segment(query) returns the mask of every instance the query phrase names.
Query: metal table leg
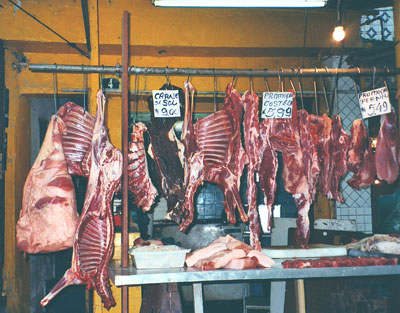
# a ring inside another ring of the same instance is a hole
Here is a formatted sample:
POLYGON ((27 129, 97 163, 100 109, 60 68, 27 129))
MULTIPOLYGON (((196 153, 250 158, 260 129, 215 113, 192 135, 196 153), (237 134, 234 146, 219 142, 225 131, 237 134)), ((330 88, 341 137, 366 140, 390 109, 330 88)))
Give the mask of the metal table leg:
POLYGON ((203 298, 202 287, 202 283, 193 283, 193 290, 194 308, 194 312, 197 313, 203 313, 203 298))

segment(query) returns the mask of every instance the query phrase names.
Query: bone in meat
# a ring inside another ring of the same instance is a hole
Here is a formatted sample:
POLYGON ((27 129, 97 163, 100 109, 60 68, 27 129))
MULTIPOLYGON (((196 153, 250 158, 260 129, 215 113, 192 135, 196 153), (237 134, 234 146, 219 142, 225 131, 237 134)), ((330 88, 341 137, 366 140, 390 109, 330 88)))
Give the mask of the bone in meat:
MULTIPOLYGON (((147 128, 151 143, 148 149, 149 154, 154 161, 155 165, 154 171, 156 178, 153 182, 158 190, 161 196, 166 199, 168 208, 166 218, 174 221, 179 224, 183 213, 183 203, 185 198, 184 177, 184 172, 181 153, 182 155, 183 145, 177 137, 174 130, 174 125, 178 120, 178 118, 154 118, 152 97, 148 97, 148 103, 151 114, 151 121, 147 128)), ((161 89, 175 90, 179 90, 180 98, 180 103, 183 103, 182 89, 166 83, 161 89)), ((181 108, 181 117, 183 111, 181 108)))
POLYGON ((189 98, 189 90, 191 90, 193 99, 194 89, 189 82, 185 82, 185 88, 186 98, 185 105, 185 116, 182 134, 182 141, 185 146, 185 181, 186 185, 185 206, 184 218, 179 227, 180 231, 185 231, 192 222, 194 210, 193 199, 195 193, 198 186, 202 184, 204 180, 214 183, 220 187, 224 194, 225 198, 223 202, 228 221, 233 224, 236 222, 235 209, 237 207, 242 221, 246 223, 248 219, 243 207, 239 194, 240 182, 240 178, 247 160, 247 157, 242 146, 240 132, 240 127, 243 105, 239 93, 229 84, 227 88, 224 108, 215 113, 198 120, 194 126, 194 136, 192 136, 193 124, 192 124, 190 103, 189 98), (203 162, 203 167, 195 166, 190 162, 203 162), (190 172, 194 170, 196 171, 195 176, 190 172))
POLYGON ((292 118, 286 119, 274 119, 271 128, 271 133, 275 138, 279 138, 278 142, 274 139, 273 143, 274 149, 282 152, 283 166, 282 176, 285 190, 293 196, 298 211, 297 226, 295 236, 297 244, 303 247, 307 247, 310 234, 310 225, 308 214, 311 203, 311 198, 305 170, 301 145, 295 98, 293 98, 292 118))
POLYGON ((260 164, 260 152, 259 141, 260 137, 259 120, 259 101, 258 97, 254 91, 247 91, 244 95, 242 99, 244 107, 244 138, 245 150, 248 156, 249 162, 247 168, 247 192, 248 212, 250 235, 250 244, 253 249, 261 250, 261 245, 259 240, 259 236, 261 231, 259 215, 257 208, 257 186, 255 180, 255 174, 259 172, 260 164))
POLYGON ((264 217, 266 220, 267 227, 266 231, 270 232, 271 226, 273 205, 275 198, 275 194, 277 186, 276 178, 278 167, 278 160, 276 151, 272 147, 270 140, 271 133, 272 119, 264 119, 262 123, 259 124, 260 128, 259 146, 260 150, 259 179, 260 187, 264 194, 264 203, 267 207, 268 216, 264 217))
POLYGON ((52 116, 43 142, 40 150, 26 180, 23 191, 23 195, 22 206, 16 228, 16 233, 17 247, 22 251, 29 253, 42 253, 58 251, 72 247, 74 235, 78 223, 79 217, 76 208, 76 202, 74 188, 71 177, 68 172, 67 167, 67 162, 63 152, 61 135, 65 130, 65 123, 58 117, 52 116))
POLYGON ((340 117, 339 115, 335 115, 332 119, 331 131, 329 139, 324 142, 322 154, 323 156, 322 171, 323 175, 322 186, 323 194, 329 198, 340 202, 344 202, 343 196, 339 189, 340 182, 347 171, 347 154, 350 143, 350 136, 343 130, 340 117))
POLYGON ((45 298, 40 302, 43 307, 66 286, 74 284, 86 284, 89 289, 94 287, 107 309, 116 304, 110 290, 108 274, 108 264, 112 256, 114 239, 114 228, 111 207, 111 200, 120 183, 122 172, 122 154, 109 141, 104 119, 104 112, 105 98, 100 89, 96 97, 98 107, 91 147, 91 165, 84 205, 74 239, 72 262, 71 267, 45 298))
POLYGON ((298 120, 300 136, 300 140, 302 149, 305 173, 307 180, 309 193, 312 201, 314 201, 317 189, 317 183, 318 179, 321 169, 320 165, 318 152, 317 147, 317 143, 314 138, 311 132, 311 125, 309 115, 307 111, 303 110, 298 110, 298 120))
POLYGON ((65 122, 66 130, 62 135, 62 143, 64 152, 68 166, 68 170, 71 175, 88 176, 88 172, 86 173, 82 170, 81 165, 86 153, 90 150, 90 146, 95 122, 95 118, 81 107, 72 102, 68 102, 58 109, 57 115, 65 122))
POLYGON ((149 211, 154 202, 157 195, 157 191, 150 180, 145 150, 143 134, 147 129, 143 123, 139 122, 133 126, 129 145, 128 162, 128 188, 134 195, 134 203, 144 211, 149 211))

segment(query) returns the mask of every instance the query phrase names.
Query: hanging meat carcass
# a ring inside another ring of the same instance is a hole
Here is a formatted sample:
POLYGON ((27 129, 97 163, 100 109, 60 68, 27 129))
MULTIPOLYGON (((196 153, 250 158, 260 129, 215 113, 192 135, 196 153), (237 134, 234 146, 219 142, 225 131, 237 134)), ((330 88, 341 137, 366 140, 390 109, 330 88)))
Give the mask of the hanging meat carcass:
POLYGON ((377 175, 379 179, 387 181, 390 184, 394 183, 398 177, 400 160, 399 137, 397 127, 397 120, 395 111, 381 116, 381 125, 377 140, 377 144, 375 152, 375 160, 377 175))
POLYGON ((338 201, 342 203, 344 201, 343 196, 339 189, 341 180, 347 171, 347 155, 350 143, 350 136, 342 129, 341 119, 339 115, 335 115, 332 119, 331 130, 329 139, 324 142, 323 146, 322 157, 321 180, 323 194, 329 198, 338 201))
POLYGON ((144 211, 149 211, 154 202, 157 195, 157 191, 151 182, 148 170, 143 134, 147 129, 143 123, 139 122, 133 126, 129 145, 128 162, 128 188, 134 195, 134 203, 144 211))
POLYGON ((86 154, 89 150, 92 138, 93 130, 95 122, 95 118, 81 107, 72 102, 68 102, 58 109, 57 115, 65 122, 66 130, 62 135, 62 145, 68 166, 68 170, 71 175, 88 176, 88 170, 86 173, 82 168, 82 162, 86 154))
POLYGON ((115 302, 110 290, 108 274, 108 264, 112 256, 114 239, 114 228, 111 207, 111 200, 120 183, 122 172, 122 154, 109 141, 104 119, 104 111, 105 99, 101 89, 97 95, 97 103, 98 107, 91 145, 90 164, 90 172, 83 210, 75 234, 73 248, 73 254, 71 267, 45 298, 40 302, 43 307, 66 286, 76 284, 86 284, 88 288, 95 288, 106 308, 113 306, 115 302))
POLYGON ((300 140, 302 149, 305 173, 307 180, 309 193, 312 201, 314 201, 317 189, 317 184, 319 176, 321 171, 320 160, 317 147, 319 141, 316 137, 312 132, 312 125, 311 121, 315 121, 316 117, 308 114, 308 112, 303 109, 298 111, 298 120, 300 136, 300 140))
POLYGON ((257 186, 255 180, 255 175, 259 172, 261 159, 260 156, 260 143, 259 108, 259 99, 255 92, 251 90, 244 94, 242 99, 244 107, 244 123, 243 127, 244 135, 244 142, 245 150, 248 156, 249 162, 247 168, 247 190, 248 214, 250 234, 250 244, 253 249, 261 250, 261 245, 259 239, 259 237, 261 230, 260 226, 259 213, 257 209, 257 186))
POLYGON ((346 182, 353 188, 356 189, 364 188, 370 186, 374 181, 376 173, 375 160, 369 140, 366 127, 364 123, 361 119, 355 119, 351 128, 351 139, 347 162, 348 170, 354 173, 353 177, 346 182))
POLYGON ((268 227, 264 230, 268 232, 271 230, 272 213, 274 200, 275 200, 275 194, 277 186, 276 178, 278 167, 278 160, 276 151, 274 150, 270 141, 271 133, 271 128, 273 121, 272 119, 264 119, 262 123, 259 123, 259 135, 260 133, 259 142, 259 156, 260 160, 259 169, 259 183, 260 187, 264 194, 264 203, 267 207, 267 216, 260 216, 261 219, 265 218, 265 223, 268 227))
POLYGON ((271 129, 271 141, 274 148, 282 153, 283 165, 282 177, 285 190, 293 196, 298 211, 297 226, 295 236, 297 244, 303 247, 307 247, 310 234, 310 224, 308 214, 310 207, 312 201, 306 175, 302 148, 301 143, 295 98, 293 98, 292 113, 292 117, 287 119, 273 119, 271 129))
POLYGON ((72 247, 74 235, 78 223, 79 217, 76 208, 75 192, 71 177, 68 172, 67 165, 62 146, 62 134, 66 129, 64 122, 58 117, 52 116, 41 148, 26 180, 23 191, 23 195, 22 206, 16 228, 16 235, 17 245, 20 250, 29 253, 42 253, 58 251, 72 247))
POLYGON ((247 222, 248 218, 243 208, 239 193, 240 179, 245 165, 248 161, 247 156, 242 146, 240 128, 243 105, 239 93, 233 88, 232 84, 228 84, 226 91, 225 105, 220 111, 200 119, 193 125, 191 116, 192 112, 189 99, 189 89, 192 94, 192 106, 193 102, 194 89, 190 82, 185 82, 185 116, 182 133, 182 142, 185 147, 185 178, 186 190, 183 220, 179 227, 182 232, 192 223, 194 210, 193 198, 197 189, 204 181, 208 181, 219 186, 223 192, 225 197, 223 203, 228 221, 234 224, 236 221, 235 210, 237 206, 242 222, 247 222))
MULTIPOLYGON (((185 194, 184 182, 183 155, 184 147, 176 135, 174 128, 175 124, 180 118, 158 118, 154 117, 152 97, 148 99, 149 108, 151 113, 151 123, 147 126, 151 144, 148 149, 148 153, 155 162, 155 169, 154 171, 157 175, 157 179, 153 181, 162 197, 166 199, 168 209, 166 218, 174 221, 179 224, 183 213, 183 206, 185 194)), ((166 83, 160 90, 168 89, 169 90, 179 90, 180 103, 183 103, 183 93, 182 89, 166 83)), ((181 109, 181 115, 183 115, 183 109, 181 109)))

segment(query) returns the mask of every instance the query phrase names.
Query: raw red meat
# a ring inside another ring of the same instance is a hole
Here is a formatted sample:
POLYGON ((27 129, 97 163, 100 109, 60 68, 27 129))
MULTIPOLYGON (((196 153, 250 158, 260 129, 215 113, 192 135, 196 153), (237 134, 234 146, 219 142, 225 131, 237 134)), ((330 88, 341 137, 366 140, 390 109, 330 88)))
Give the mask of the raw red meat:
POLYGON ((224 108, 217 112, 199 120, 193 126, 191 116, 192 112, 190 107, 189 98, 189 88, 192 92, 192 101, 193 97, 194 89, 189 82, 185 82, 185 116, 182 133, 182 141, 185 146, 185 183, 186 187, 185 202, 185 211, 183 216, 183 220, 179 227, 180 231, 185 231, 192 222, 194 213, 193 198, 198 186, 207 181, 214 183, 220 187, 224 194, 225 198, 223 202, 228 221, 233 224, 236 222, 235 209, 237 207, 242 221, 246 223, 248 219, 242 205, 239 192, 240 184, 240 178, 244 167, 247 162, 247 157, 242 146, 240 128, 243 105, 239 93, 229 84, 227 88, 224 108))
POLYGON ((62 143, 64 152, 68 166, 68 170, 71 175, 88 176, 88 171, 86 174, 81 168, 82 161, 85 155, 89 150, 92 138, 93 130, 95 122, 95 118, 81 107, 72 102, 68 102, 58 109, 57 115, 65 122, 66 130, 62 135, 62 143))
POLYGON ((333 258, 307 259, 289 260, 282 263, 282 268, 311 268, 334 267, 348 267, 369 266, 392 265, 397 265, 397 258, 371 257, 358 257, 354 258, 338 257, 333 258))
POLYGON ((350 143, 350 137, 342 128, 341 120, 339 115, 335 115, 332 120, 330 135, 329 139, 324 142, 322 154, 322 185, 323 194, 329 198, 340 202, 344 202, 343 196, 339 189, 339 185, 342 178, 347 173, 347 154, 350 143))
POLYGON ((128 188, 134 195, 134 203, 145 211, 149 211, 154 202, 157 195, 157 191, 151 182, 148 170, 143 134, 147 129, 143 123, 139 122, 133 126, 129 145, 128 162, 128 188))
POLYGON ((259 114, 259 101, 258 97, 254 91, 247 91, 244 95, 242 99, 244 107, 244 140, 245 150, 248 156, 249 162, 247 168, 247 192, 248 212, 250 236, 250 245, 257 250, 261 250, 261 245, 259 240, 259 236, 261 231, 259 215, 257 208, 257 186, 255 180, 255 175, 259 172, 261 159, 260 158, 260 137, 259 114))
POLYGON ((295 236, 297 244, 303 247, 307 247, 310 234, 310 225, 308 214, 312 200, 310 194, 309 186, 305 172, 305 168, 302 148, 301 143, 295 98, 293 98, 292 118, 284 119, 274 119, 271 128, 271 136, 273 148, 282 152, 283 166, 282 176, 284 185, 286 191, 292 194, 296 206, 298 211, 297 226, 295 236))
POLYGON ((351 139, 347 163, 348 169, 354 173, 353 177, 346 182, 354 189, 358 189, 367 187, 373 183, 376 175, 375 161, 371 145, 369 144, 369 140, 366 128, 362 120, 354 120, 351 130, 351 139))
POLYGON ((309 193, 312 201, 314 201, 317 189, 316 187, 318 179, 321 169, 320 165, 317 144, 318 146, 318 142, 312 132, 311 120, 315 120, 315 118, 311 117, 306 110, 299 110, 298 113, 298 121, 299 125, 300 139, 303 155, 304 167, 305 173, 307 180, 309 193))
MULTIPOLYGON (((148 149, 148 153, 155 162, 155 168, 156 178, 153 182, 156 186, 161 196, 166 199, 168 208, 166 218, 174 221, 179 224, 183 213, 183 205, 185 197, 183 160, 184 158, 183 153, 184 147, 176 135, 174 129, 174 125, 178 120, 178 118, 155 118, 153 112, 152 96, 148 100, 149 107, 151 114, 151 123, 147 126, 151 144, 148 149)), ((182 89, 166 83, 161 89, 177 90, 181 93, 182 89)), ((180 103, 184 103, 182 102, 180 96, 180 103)))
POLYGON ((52 115, 42 146, 28 175, 24 186, 23 195, 22 206, 16 228, 16 233, 17 247, 22 251, 29 253, 42 253, 58 251, 72 247, 74 235, 78 223, 79 217, 76 208, 76 204, 74 188, 71 177, 68 172, 67 167, 67 162, 64 155, 62 145, 62 134, 66 128, 64 122, 58 117, 52 115))
POLYGON ((396 112, 392 112, 381 116, 381 125, 377 140, 377 144, 375 152, 375 160, 377 175, 379 179, 384 180, 391 184, 395 182, 398 176, 399 172, 400 155, 399 142, 399 137, 397 127, 396 112))
POLYGON ((104 111, 105 99, 101 89, 97 95, 97 101, 98 107, 91 148, 91 165, 84 206, 75 235, 73 249, 73 254, 71 267, 45 298, 40 302, 43 307, 66 286, 74 284, 86 284, 89 289, 94 287, 107 309, 116 304, 109 287, 108 264, 113 254, 114 234, 114 228, 111 207, 111 200, 120 183, 122 172, 122 154, 109 141, 104 119, 104 111))
POLYGON ((268 227, 265 231, 269 232, 271 229, 272 214, 275 197, 276 188, 277 188, 276 178, 278 167, 278 160, 276 151, 273 148, 270 141, 271 132, 271 128, 273 121, 272 119, 264 119, 262 123, 259 123, 259 152, 260 156, 259 173, 259 183, 260 187, 264 194, 264 203, 267 207, 268 215, 260 218, 265 218, 267 227, 268 227))

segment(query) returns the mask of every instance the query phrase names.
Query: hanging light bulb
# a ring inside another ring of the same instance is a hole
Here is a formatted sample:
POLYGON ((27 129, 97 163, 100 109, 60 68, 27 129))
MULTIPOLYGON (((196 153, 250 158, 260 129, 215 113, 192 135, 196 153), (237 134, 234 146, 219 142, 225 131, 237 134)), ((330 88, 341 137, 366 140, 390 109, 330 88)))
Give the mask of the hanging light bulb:
POLYGON ((333 39, 338 42, 340 42, 345 38, 346 34, 343 26, 339 24, 337 25, 336 25, 332 34, 333 39))
POLYGON ((337 22, 336 22, 334 30, 332 34, 333 39, 337 42, 342 42, 346 35, 343 24, 342 23, 342 17, 341 4, 341 0, 338 0, 337 5, 336 12, 337 10, 337 22))

